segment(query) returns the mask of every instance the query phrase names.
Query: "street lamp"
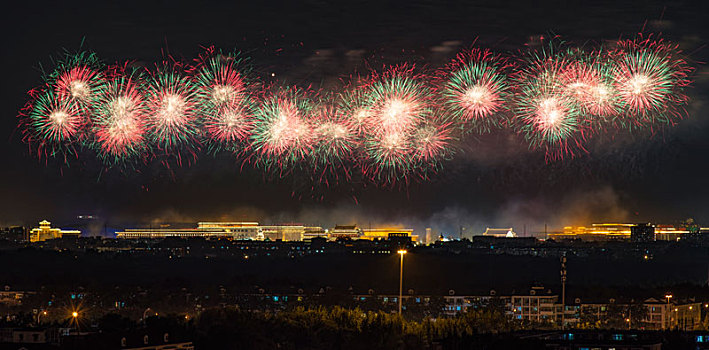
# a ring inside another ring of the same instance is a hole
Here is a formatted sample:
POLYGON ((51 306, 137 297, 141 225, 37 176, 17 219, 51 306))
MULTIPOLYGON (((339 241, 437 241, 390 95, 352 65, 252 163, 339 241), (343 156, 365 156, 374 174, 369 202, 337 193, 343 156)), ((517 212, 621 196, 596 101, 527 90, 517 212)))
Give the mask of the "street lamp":
POLYGON ((400 255, 400 275, 399 292, 398 307, 398 311, 399 315, 401 315, 402 309, 402 304, 403 282, 403 269, 404 255, 408 252, 405 250, 401 249, 396 252, 400 255))
POLYGON ((78 312, 77 311, 74 311, 72 312, 72 316, 75 320, 78 316, 78 312))
POLYGON ((665 295, 665 297, 667 300, 667 309, 666 307, 667 313, 667 327, 665 328, 670 328, 670 322, 671 318, 670 311, 670 300, 673 296, 669 293, 665 295))
POLYGON ((41 316, 45 316, 47 315, 47 311, 42 311, 37 313, 37 324, 40 325, 41 321, 41 316))

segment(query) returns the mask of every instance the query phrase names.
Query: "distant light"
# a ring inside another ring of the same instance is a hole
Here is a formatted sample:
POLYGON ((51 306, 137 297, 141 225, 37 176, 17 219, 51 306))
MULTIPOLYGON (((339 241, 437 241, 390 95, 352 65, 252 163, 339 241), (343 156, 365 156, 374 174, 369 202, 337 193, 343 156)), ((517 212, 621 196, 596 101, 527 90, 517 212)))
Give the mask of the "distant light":
POLYGON ((398 250, 397 253, 403 255, 407 253, 407 251, 402 249, 403 250, 398 250))
POLYGON ((73 318, 77 318, 78 316, 78 312, 74 311, 73 313, 72 311, 72 316, 73 318))
POLYGON ((271 77, 275 77, 275 73, 271 73, 271 77))

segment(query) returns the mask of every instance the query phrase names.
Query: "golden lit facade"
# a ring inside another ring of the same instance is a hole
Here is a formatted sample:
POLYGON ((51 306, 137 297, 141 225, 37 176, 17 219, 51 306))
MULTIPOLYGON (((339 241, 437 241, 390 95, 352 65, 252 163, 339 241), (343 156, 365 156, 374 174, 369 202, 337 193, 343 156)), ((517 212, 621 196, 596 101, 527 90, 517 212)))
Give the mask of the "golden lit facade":
POLYGON ((406 234, 406 236, 410 237, 412 242, 418 242, 418 235, 413 235, 413 229, 391 228, 370 228, 368 229, 361 229, 362 235, 358 237, 358 239, 371 240, 385 240, 389 239, 390 235, 395 234, 406 234))
POLYGON ((261 233, 265 239, 273 241, 279 240, 284 241, 301 241, 306 238, 311 239, 315 237, 325 237, 326 235, 324 230, 320 227, 305 227, 307 226, 292 224, 294 225, 280 225, 260 226, 261 233))
POLYGON ((665 241, 675 241, 680 239, 682 234, 686 234, 691 232, 683 227, 676 227, 672 225, 655 225, 655 239, 665 241))
POLYGON ((329 238, 334 240, 339 239, 355 239, 359 238, 362 234, 362 230, 355 225, 338 225, 331 229, 329 233, 329 238))
MULTIPOLYGON (((592 224, 590 227, 580 226, 575 227, 571 226, 564 227, 563 233, 549 233, 546 238, 557 240, 579 239, 589 241, 627 240, 631 238, 631 228, 637 224, 619 223, 601 223, 597 224, 592 224)), ((654 229, 654 240, 673 241, 679 240, 683 234, 691 233, 685 227, 677 227, 673 225, 658 225, 651 225, 654 229)))
POLYGON ((196 228, 171 228, 167 227, 153 228, 138 228, 134 229, 130 228, 116 233, 117 238, 122 239, 159 239, 171 237, 182 238, 194 238, 248 240, 267 240, 274 241, 278 240, 287 241, 300 241, 304 239, 311 239, 317 237, 326 237, 326 233, 324 229, 320 227, 310 227, 296 224, 274 225, 269 225, 263 226, 256 222, 199 222, 196 228))
POLYGON ((157 239, 170 237, 185 238, 218 238, 241 239, 264 239, 260 234, 260 227, 258 222, 199 222, 196 228, 171 228, 167 227, 126 229, 116 233, 117 238, 124 239, 157 239))
POLYGON ((574 239, 578 239, 590 241, 598 241, 615 240, 630 239, 631 232, 631 228, 635 224, 611 223, 602 223, 598 224, 593 224, 589 227, 580 226, 576 227, 569 226, 565 227, 563 233, 549 233, 547 238, 557 240, 574 239))
POLYGON ((59 239, 65 237, 78 237, 81 235, 81 231, 77 230, 64 230, 57 228, 52 228, 50 221, 44 220, 39 223, 39 227, 32 229, 29 234, 29 238, 30 242, 39 242, 48 240, 53 239, 59 239))
POLYGON ((356 225, 348 226, 337 226, 330 230, 326 230, 321 227, 296 224, 268 225, 261 225, 257 222, 199 222, 196 228, 171 228, 167 226, 162 226, 158 228, 129 228, 115 233, 118 239, 162 239, 170 237, 183 238, 229 239, 240 240, 301 241, 316 238, 326 238, 332 240, 339 238, 361 239, 368 240, 386 240, 393 236, 411 238, 411 242, 417 242, 419 237, 413 233, 413 229, 387 228, 359 229, 356 225))
POLYGON ((513 228, 489 228, 488 226, 483 234, 483 236, 491 236, 501 238, 513 238, 517 237, 517 235, 513 230, 513 228))

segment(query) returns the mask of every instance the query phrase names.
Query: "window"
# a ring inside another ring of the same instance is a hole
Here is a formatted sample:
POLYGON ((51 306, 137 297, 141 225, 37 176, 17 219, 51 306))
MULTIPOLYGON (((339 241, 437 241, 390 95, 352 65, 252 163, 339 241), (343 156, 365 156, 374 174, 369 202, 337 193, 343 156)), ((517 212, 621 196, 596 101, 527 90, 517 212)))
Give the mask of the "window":
POLYGON ((621 334, 613 334, 612 336, 612 340, 617 341, 622 341, 623 339, 623 335, 621 334))

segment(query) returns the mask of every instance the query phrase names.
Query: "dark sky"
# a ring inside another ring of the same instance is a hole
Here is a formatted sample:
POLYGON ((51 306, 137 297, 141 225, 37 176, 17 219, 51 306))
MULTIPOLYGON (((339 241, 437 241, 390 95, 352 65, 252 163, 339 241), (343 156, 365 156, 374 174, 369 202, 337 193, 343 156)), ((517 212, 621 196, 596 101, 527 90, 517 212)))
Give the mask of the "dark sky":
POLYGON ((51 65, 50 56, 57 56, 63 49, 77 50, 83 38, 85 48, 95 51, 108 63, 129 59, 152 65, 167 51, 177 57, 194 58, 205 45, 229 50, 237 49, 251 57, 257 73, 269 82, 271 72, 279 82, 337 88, 340 79, 363 69, 365 60, 375 65, 413 61, 436 69, 459 50, 474 43, 502 52, 521 51, 529 40, 552 32, 579 44, 632 37, 643 28, 680 44, 694 62, 708 60, 709 12, 707 2, 607 1, 591 4, 587 1, 562 1, 531 5, 526 1, 500 1, 474 2, 429 0, 425 1, 353 1, 330 4, 325 1, 264 1, 251 3, 200 1, 139 1, 19 2, 1 14, 3 25, 0 134, 5 146, 0 148, 0 226, 19 223, 30 224, 44 218, 71 225, 77 215, 95 214, 116 226, 153 221, 194 221, 204 219, 248 219, 274 222, 295 221, 324 225, 347 222, 400 223, 418 228, 430 226, 449 233, 464 225, 469 233, 492 225, 513 226, 519 231, 542 231, 544 222, 555 228, 565 224, 607 220, 670 222, 691 217, 709 226, 709 189, 707 185, 709 140, 709 119, 707 115, 707 70, 697 63, 688 118, 675 127, 653 135, 618 133, 610 141, 593 144, 589 152, 563 162, 545 163, 543 154, 528 151, 520 138, 506 131, 468 141, 465 151, 429 181, 392 190, 357 184, 311 190, 311 182, 302 178, 266 179, 258 170, 241 170, 227 155, 215 158, 205 156, 188 168, 176 169, 173 175, 157 166, 134 171, 101 173, 101 166, 89 158, 71 162, 69 168, 53 161, 39 161, 29 153, 16 129, 17 112, 26 100, 26 91, 42 82, 38 64, 51 65))

